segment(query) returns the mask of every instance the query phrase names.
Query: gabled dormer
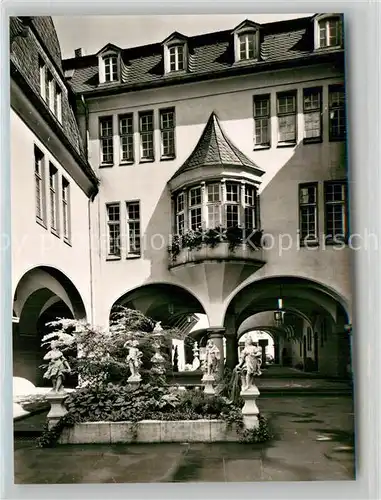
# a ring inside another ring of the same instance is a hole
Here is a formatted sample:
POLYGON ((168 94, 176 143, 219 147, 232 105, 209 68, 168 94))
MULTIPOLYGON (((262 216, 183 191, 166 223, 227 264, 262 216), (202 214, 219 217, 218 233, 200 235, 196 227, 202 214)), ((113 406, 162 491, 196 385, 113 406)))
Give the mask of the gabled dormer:
POLYGON ((187 37, 178 32, 174 32, 162 42, 164 53, 164 70, 165 74, 176 74, 188 71, 189 52, 188 49, 188 41, 187 37))
POLYGON ((318 14, 313 17, 314 29, 314 46, 315 50, 322 50, 339 48, 343 47, 343 15, 338 13, 325 13, 323 14, 318 14))
POLYGON ((249 20, 246 20, 241 23, 233 30, 235 62, 237 63, 244 62, 251 62, 259 60, 260 48, 260 30, 261 26, 259 24, 249 20))
POLYGON ((102 84, 112 83, 114 82, 116 83, 121 81, 121 48, 118 47, 112 44, 108 44, 104 47, 96 54, 98 58, 99 72, 99 83, 102 84))

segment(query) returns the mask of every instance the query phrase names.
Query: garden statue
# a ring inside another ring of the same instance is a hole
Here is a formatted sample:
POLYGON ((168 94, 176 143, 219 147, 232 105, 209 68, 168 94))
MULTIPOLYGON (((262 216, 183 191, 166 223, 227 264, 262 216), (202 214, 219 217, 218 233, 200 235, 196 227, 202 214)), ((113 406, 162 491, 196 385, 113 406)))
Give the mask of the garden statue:
POLYGON ((157 334, 162 332, 163 330, 163 328, 161 326, 161 321, 157 321, 153 330, 153 333, 157 334))
POLYGON ((129 351, 126 360, 127 364, 128 363, 131 374, 128 380, 141 380, 141 376, 139 370, 142 364, 142 352, 138 349, 139 343, 136 339, 132 341, 127 341, 124 345, 125 349, 127 347, 129 351))
POLYGON ((218 369, 218 362, 220 359, 220 351, 216 345, 214 344, 213 340, 209 339, 206 346, 205 367, 206 374, 209 376, 213 376, 217 373, 218 369))
POLYGON ((249 338, 245 341, 245 346, 241 354, 241 358, 239 363, 234 370, 239 373, 241 373, 242 387, 242 391, 247 390, 255 385, 253 380, 255 375, 261 375, 258 362, 258 356, 260 356, 260 348, 254 345, 253 339, 249 338))
POLYGON ((192 370, 198 370, 200 366, 199 351, 197 342, 194 342, 193 353, 193 359, 192 366, 192 370))
POLYGON ((160 346, 159 342, 154 342, 153 346, 156 353, 152 356, 151 360, 152 364, 152 369, 153 373, 160 375, 164 374, 166 370, 165 367, 165 359, 161 353, 160 350, 160 346))
POLYGON ((70 373, 71 369, 66 359, 61 351, 58 347, 57 341, 52 341, 50 344, 51 350, 44 356, 43 360, 49 360, 49 364, 47 369, 43 376, 43 377, 47 379, 51 379, 53 385, 52 392, 57 392, 55 393, 63 392, 63 381, 66 374, 70 373))

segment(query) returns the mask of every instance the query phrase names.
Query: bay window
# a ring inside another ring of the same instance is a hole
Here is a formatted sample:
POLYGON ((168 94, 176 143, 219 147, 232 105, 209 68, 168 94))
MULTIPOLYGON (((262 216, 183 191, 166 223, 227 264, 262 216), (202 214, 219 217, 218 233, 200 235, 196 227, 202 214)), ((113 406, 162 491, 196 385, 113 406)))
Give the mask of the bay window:
POLYGON ((207 182, 204 186, 200 185, 187 188, 175 194, 174 199, 174 224, 176 233, 180 235, 189 230, 209 229, 242 227, 251 232, 258 225, 257 208, 257 189, 255 185, 234 181, 219 181, 207 182))

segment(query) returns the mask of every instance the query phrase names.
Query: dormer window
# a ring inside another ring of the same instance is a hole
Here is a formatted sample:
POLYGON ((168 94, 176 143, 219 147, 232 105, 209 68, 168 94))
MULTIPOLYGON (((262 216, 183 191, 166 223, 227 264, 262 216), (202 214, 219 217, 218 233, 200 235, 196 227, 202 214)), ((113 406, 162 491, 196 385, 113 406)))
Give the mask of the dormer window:
POLYGON ((259 35, 260 25, 249 20, 245 20, 236 27, 232 33, 234 37, 235 62, 237 63, 247 61, 256 61, 259 57, 259 45, 260 39, 259 35))
POLYGON ((255 33, 248 33, 239 36, 239 60, 248 60, 256 58, 257 54, 256 45, 256 41, 257 37, 255 33))
POLYGON ((107 44, 102 50, 97 53, 98 58, 99 70, 99 84, 117 82, 121 79, 121 67, 122 63, 121 56, 121 49, 116 46, 111 44, 107 44))
POLYGON ((164 70, 165 74, 173 74, 179 72, 183 72, 187 71, 188 67, 188 51, 187 38, 183 35, 177 32, 174 32, 166 39, 162 42, 164 53, 164 70))
POLYGON ((342 20, 341 16, 323 15, 325 16, 318 16, 315 20, 315 47, 318 49, 333 48, 342 46, 342 20))
POLYGON ((171 72, 176 71, 181 71, 185 69, 184 52, 184 45, 177 45, 169 47, 170 70, 171 72))
POLYGON ((117 80, 118 78, 118 59, 117 55, 108 55, 103 58, 104 68, 104 72, 105 82, 112 82, 117 80))

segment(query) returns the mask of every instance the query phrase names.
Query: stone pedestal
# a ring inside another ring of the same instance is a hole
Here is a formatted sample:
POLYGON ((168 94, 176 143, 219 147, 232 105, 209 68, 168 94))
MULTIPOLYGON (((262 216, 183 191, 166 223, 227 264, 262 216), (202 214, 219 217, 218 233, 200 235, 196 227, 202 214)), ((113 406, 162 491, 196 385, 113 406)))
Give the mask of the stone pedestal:
POLYGON ((215 390, 213 386, 214 382, 215 384, 215 379, 214 375, 209 375, 205 374, 202 379, 202 383, 204 384, 204 392, 207 394, 213 395, 215 394, 215 390))
POLYGON ((260 393, 256 385, 253 385, 248 388, 240 393, 245 403, 242 411, 245 429, 252 429, 258 427, 259 423, 258 417, 259 413, 259 410, 256 404, 256 399, 259 397, 260 393))
POLYGON ((62 417, 67 413, 67 408, 63 405, 68 395, 65 391, 60 392, 50 391, 46 396, 47 401, 50 403, 50 411, 47 416, 49 429, 53 427, 58 421, 62 417))
POLYGON ((142 378, 140 374, 135 374, 137 375, 131 375, 127 380, 128 383, 132 389, 137 389, 139 386, 142 379, 142 378))

